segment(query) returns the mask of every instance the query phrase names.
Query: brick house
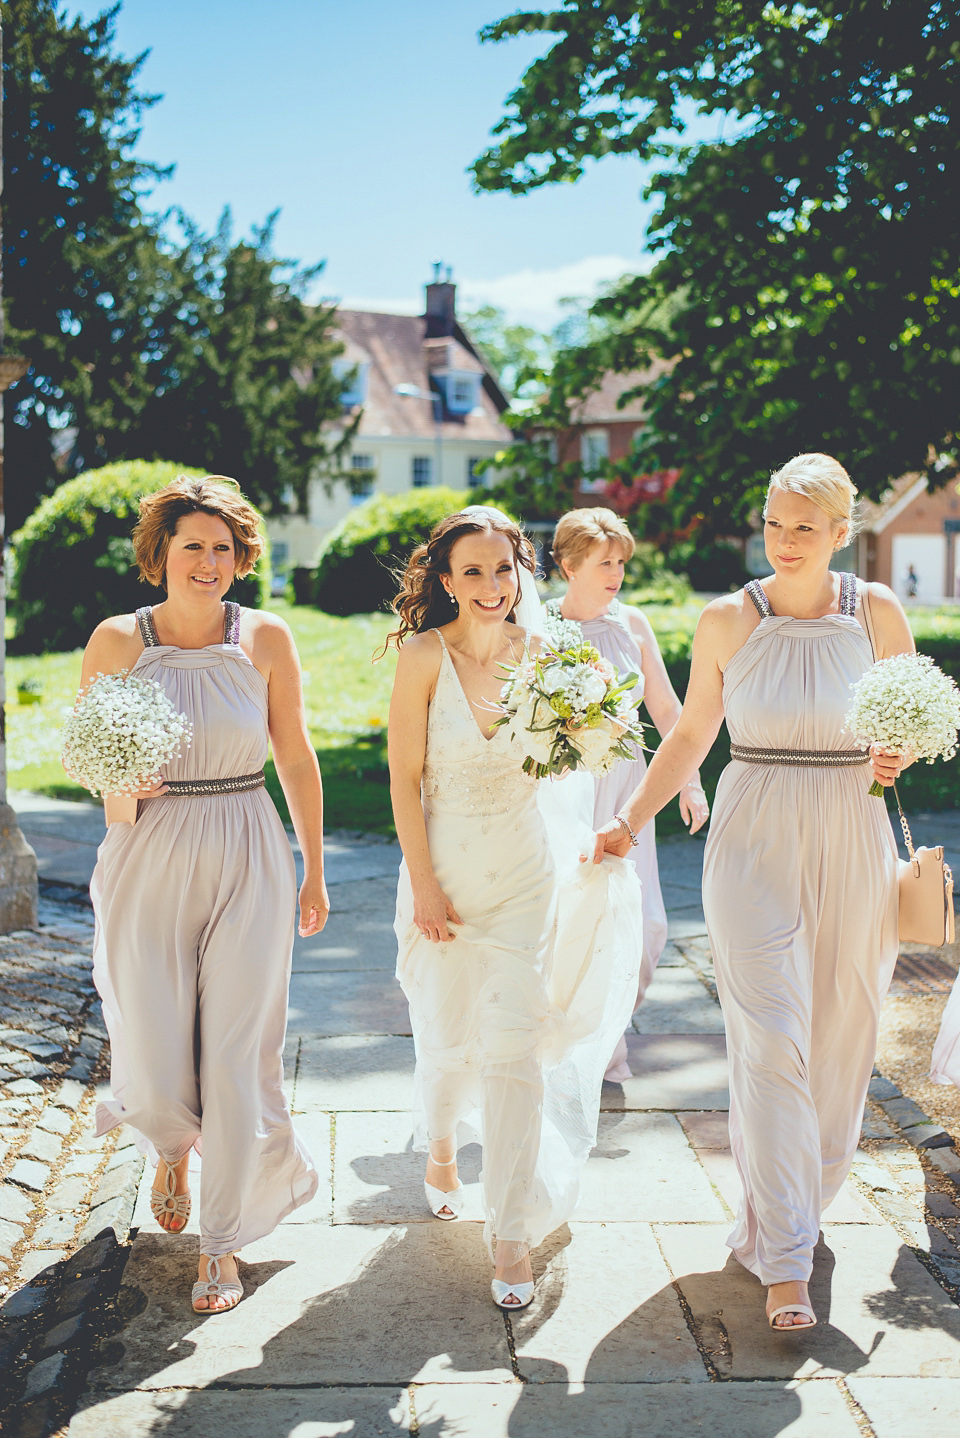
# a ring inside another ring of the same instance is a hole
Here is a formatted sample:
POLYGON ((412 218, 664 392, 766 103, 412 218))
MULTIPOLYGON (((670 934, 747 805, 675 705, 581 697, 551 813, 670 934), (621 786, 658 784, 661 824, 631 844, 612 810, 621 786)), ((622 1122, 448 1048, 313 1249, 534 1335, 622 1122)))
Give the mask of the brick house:
POLYGON ((416 316, 338 309, 334 332, 345 348, 334 366, 343 381, 343 421, 327 429, 331 448, 344 439, 350 425, 356 424, 340 467, 345 477, 336 479, 329 492, 318 476, 310 485, 307 516, 275 516, 268 524, 276 568, 313 564, 325 535, 356 505, 373 493, 400 493, 415 487, 446 485, 460 490, 480 481, 477 466, 510 444, 512 436, 501 417, 509 406, 495 375, 456 317, 456 289, 448 271, 441 281, 437 265, 433 282, 426 286, 425 314, 416 316))

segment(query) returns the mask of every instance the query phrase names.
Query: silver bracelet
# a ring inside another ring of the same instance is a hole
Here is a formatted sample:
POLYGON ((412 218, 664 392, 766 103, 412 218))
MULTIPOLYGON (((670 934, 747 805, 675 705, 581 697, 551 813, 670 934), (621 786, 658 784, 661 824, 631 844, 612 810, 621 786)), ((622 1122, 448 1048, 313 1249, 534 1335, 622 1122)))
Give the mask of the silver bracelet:
POLYGON ((623 814, 618 812, 614 816, 615 820, 625 829, 630 841, 632 847, 637 847, 639 843, 639 839, 637 835, 631 827, 628 821, 623 814))

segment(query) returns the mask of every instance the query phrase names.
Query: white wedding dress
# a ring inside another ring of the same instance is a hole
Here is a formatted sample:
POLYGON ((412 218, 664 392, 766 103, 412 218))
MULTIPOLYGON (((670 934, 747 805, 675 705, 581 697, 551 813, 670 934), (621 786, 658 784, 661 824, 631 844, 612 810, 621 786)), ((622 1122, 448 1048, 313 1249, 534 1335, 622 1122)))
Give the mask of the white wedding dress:
POLYGON ((508 1244, 507 1259, 515 1262, 571 1216, 578 1201, 581 1172, 596 1138, 601 1086, 606 1063, 634 1008, 642 943, 640 885, 633 865, 609 856, 599 865, 578 862, 580 850, 592 849, 593 784, 587 775, 539 783, 526 775, 505 726, 488 740, 479 728, 441 635, 435 630, 442 653, 436 692, 429 708, 422 795, 431 857, 437 880, 463 921, 451 943, 431 944, 413 925, 413 897, 406 864, 401 864, 397 900, 398 978, 409 1002, 416 1051, 415 1146, 420 1149, 457 1131, 459 1144, 478 1137, 482 1144, 486 1244, 508 1244))

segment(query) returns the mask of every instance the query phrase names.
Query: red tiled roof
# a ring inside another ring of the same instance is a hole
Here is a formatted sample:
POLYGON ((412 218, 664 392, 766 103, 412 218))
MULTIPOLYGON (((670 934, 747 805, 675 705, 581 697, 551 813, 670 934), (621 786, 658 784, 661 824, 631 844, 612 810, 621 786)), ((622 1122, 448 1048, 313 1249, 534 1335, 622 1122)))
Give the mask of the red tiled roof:
POLYGON ((571 424, 591 424, 634 421, 639 423, 644 417, 644 405, 642 395, 638 395, 619 408, 618 401, 622 395, 638 387, 645 387, 671 367, 671 361, 662 360, 654 362, 647 370, 624 373, 606 372, 598 388, 590 392, 578 401, 572 401, 570 405, 571 424))
POLYGON ((508 443, 512 435, 500 418, 508 403, 491 372, 474 349, 465 331, 457 324, 451 337, 426 340, 426 317, 361 311, 337 310, 335 333, 345 345, 344 359, 352 363, 369 362, 367 395, 357 435, 435 438, 434 403, 429 399, 395 393, 395 386, 407 385, 428 393, 431 373, 446 368, 483 374, 478 411, 461 417, 445 417, 441 427, 442 436, 508 443))

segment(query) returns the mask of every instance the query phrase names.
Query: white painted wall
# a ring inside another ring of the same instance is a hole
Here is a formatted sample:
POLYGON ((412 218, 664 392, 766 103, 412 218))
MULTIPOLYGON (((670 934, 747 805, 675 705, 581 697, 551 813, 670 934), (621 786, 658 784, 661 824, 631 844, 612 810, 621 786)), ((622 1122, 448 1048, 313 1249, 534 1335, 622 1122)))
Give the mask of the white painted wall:
MULTIPOLYGON (((458 490, 468 488, 468 466, 471 459, 492 457, 503 447, 499 441, 443 440, 438 476, 438 450, 434 440, 359 436, 351 448, 353 453, 373 456, 376 474, 375 493, 400 494, 412 488, 413 458, 419 456, 431 459, 432 485, 442 484, 458 490)), ((307 516, 278 517, 267 520, 267 529, 272 542, 281 541, 288 545, 288 566, 313 566, 325 536, 351 509, 354 499, 345 483, 337 483, 330 495, 319 481, 310 486, 307 516)))
POLYGON ((908 569, 912 563, 918 579, 916 599, 925 602, 936 602, 945 597, 946 537, 943 533, 917 534, 894 534, 892 544, 892 586, 897 596, 903 599, 908 597, 908 569))

